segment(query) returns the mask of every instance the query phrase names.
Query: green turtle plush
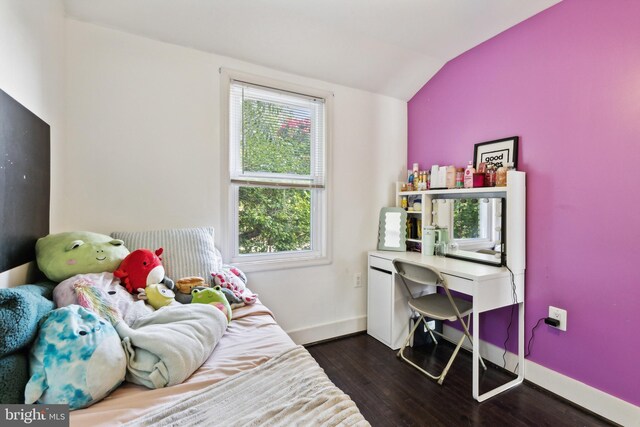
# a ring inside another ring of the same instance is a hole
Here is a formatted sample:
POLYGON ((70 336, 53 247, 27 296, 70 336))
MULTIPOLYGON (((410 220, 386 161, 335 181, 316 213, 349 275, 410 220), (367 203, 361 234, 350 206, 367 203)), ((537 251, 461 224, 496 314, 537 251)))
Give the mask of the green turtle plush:
POLYGON ((79 231, 77 232, 64 232, 56 234, 51 234, 38 240, 36 244, 36 258, 39 269, 52 281, 60 282, 78 274, 112 272, 116 270, 122 261, 129 253, 122 240, 116 239, 106 235, 91 232, 79 231))
POLYGON ((229 322, 231 321, 232 311, 227 299, 221 290, 221 286, 216 286, 212 288, 194 288, 192 291, 192 303, 196 303, 209 304, 214 306, 221 310, 226 315, 229 322))

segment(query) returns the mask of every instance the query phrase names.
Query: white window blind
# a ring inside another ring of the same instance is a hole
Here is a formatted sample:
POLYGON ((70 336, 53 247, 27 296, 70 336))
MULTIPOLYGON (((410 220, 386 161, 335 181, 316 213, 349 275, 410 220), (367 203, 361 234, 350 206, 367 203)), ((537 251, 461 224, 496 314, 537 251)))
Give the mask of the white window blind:
POLYGON ((324 99, 312 97, 305 95, 256 85, 232 79, 230 87, 230 122, 231 166, 230 175, 232 183, 294 188, 325 188, 325 146, 324 99), (251 143, 252 138, 270 141, 267 152, 263 143, 258 147, 251 143))

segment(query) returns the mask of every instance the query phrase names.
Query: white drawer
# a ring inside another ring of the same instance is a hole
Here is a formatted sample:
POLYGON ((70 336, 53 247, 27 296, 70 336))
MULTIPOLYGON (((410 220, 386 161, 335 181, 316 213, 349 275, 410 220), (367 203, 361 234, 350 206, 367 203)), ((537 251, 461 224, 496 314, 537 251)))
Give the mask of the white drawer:
POLYGON ((442 274, 446 281, 448 285, 450 290, 460 292, 469 295, 473 295, 473 282, 472 280, 459 277, 444 273, 442 274))
POLYGON ((369 259, 369 263, 370 267, 372 267, 386 271, 391 272, 395 272, 395 270, 391 260, 386 259, 377 257, 370 254, 369 259))

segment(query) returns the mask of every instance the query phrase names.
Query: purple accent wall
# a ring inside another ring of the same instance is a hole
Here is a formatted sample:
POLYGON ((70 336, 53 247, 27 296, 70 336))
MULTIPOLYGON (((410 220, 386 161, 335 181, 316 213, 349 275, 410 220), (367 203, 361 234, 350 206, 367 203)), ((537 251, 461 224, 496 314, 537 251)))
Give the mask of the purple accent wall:
MULTIPOLYGON (((536 330, 529 360, 640 406, 640 332, 640 214, 640 76, 640 0, 565 0, 450 61, 408 103, 408 165, 418 161, 424 169, 432 164, 454 164, 463 166, 473 158, 473 144, 514 135, 520 136, 519 169, 527 172, 526 340, 539 317, 547 317, 549 304, 568 310, 567 332, 557 331, 543 324, 536 330)), ((510 310, 503 310, 485 315, 482 336, 502 347, 510 310)))

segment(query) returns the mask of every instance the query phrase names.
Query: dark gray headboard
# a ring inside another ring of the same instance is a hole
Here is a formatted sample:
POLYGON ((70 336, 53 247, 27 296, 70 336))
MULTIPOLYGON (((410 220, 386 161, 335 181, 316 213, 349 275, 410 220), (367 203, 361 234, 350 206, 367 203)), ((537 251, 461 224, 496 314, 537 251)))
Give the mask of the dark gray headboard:
POLYGON ((0 273, 35 259, 35 243, 37 239, 49 233, 50 188, 50 126, 6 93, 0 89, 0 273))

